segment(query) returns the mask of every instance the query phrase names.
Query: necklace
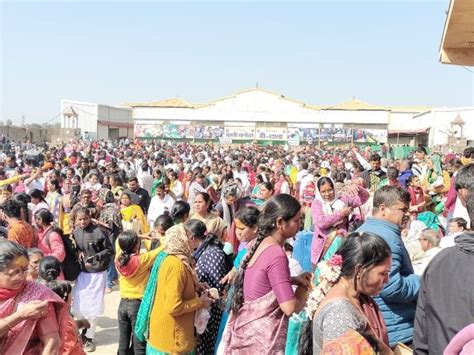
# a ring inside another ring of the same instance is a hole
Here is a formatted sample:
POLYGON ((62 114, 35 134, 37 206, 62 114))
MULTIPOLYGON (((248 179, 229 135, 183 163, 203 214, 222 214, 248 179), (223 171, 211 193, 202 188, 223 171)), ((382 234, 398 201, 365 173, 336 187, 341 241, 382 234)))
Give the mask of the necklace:
POLYGON ((366 323, 368 326, 373 335, 378 339, 377 335, 377 332, 375 332, 373 327, 366 314, 364 313, 359 297, 358 298, 358 302, 356 303, 350 295, 349 292, 349 288, 344 283, 340 282, 340 285, 344 290, 351 304, 360 312, 361 316, 365 319, 366 323))

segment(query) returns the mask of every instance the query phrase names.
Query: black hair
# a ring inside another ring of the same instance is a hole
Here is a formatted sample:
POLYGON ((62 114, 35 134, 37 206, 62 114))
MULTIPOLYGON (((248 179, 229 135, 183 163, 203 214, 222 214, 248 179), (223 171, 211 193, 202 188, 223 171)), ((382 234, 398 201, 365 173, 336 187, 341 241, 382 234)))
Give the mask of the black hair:
POLYGON ((464 218, 460 217, 455 217, 450 219, 450 222, 452 222, 456 223, 458 227, 463 228, 463 230, 466 230, 467 228, 467 222, 464 218))
POLYGON ((263 182, 262 185, 263 186, 268 190, 274 192, 274 185, 270 182, 263 182))
POLYGON ((53 221, 54 221, 54 217, 52 213, 48 210, 44 209, 39 209, 41 210, 37 211, 34 217, 36 218, 34 219, 40 219, 44 225, 50 226, 53 221))
POLYGON ((166 190, 166 188, 164 184, 163 183, 159 183, 158 185, 157 183, 156 190, 160 189, 162 190, 166 190))
POLYGON ((397 168, 393 167, 389 167, 387 170, 387 178, 391 180, 395 180, 398 179, 399 176, 399 172, 397 168))
POLYGON ((340 183, 344 183, 347 179, 347 175, 345 171, 337 171, 335 175, 335 182, 340 183))
POLYGON ((192 219, 185 222, 184 225, 185 230, 189 232, 196 238, 200 240, 204 240, 209 236, 214 236, 213 234, 207 233, 207 229, 206 225, 201 221, 196 219, 192 219))
POLYGON ((271 197, 265 204, 259 217, 258 224, 258 234, 255 242, 248 252, 241 265, 241 267, 234 284, 234 293, 232 303, 232 310, 237 313, 240 309, 243 303, 243 288, 244 274, 250 261, 263 240, 277 229, 277 222, 280 217, 283 221, 287 221, 296 216, 301 209, 301 205, 295 198, 290 195, 284 194, 280 194, 271 197))
POLYGON ((375 153, 373 153, 370 157, 369 161, 376 161, 380 162, 381 160, 381 158, 379 154, 375 153))
POLYGON ((460 169, 457 174, 455 182, 455 189, 458 190, 463 189, 467 189, 471 191, 474 191, 474 164, 469 164, 460 169))
POLYGON ((138 183, 138 178, 135 176, 131 177, 130 177, 127 182, 131 182, 134 181, 138 183))
POLYGON ((38 189, 33 189, 30 193, 31 198, 36 198, 44 202, 46 202, 45 200, 43 191, 42 191, 38 189))
POLYGON ((264 180, 262 174, 258 174, 260 175, 256 175, 255 180, 256 178, 256 183, 258 179, 259 180, 258 183, 262 183, 264 180))
POLYGON ((59 261, 56 257, 55 257, 51 255, 45 257, 40 261, 39 266, 39 276, 44 280, 47 282, 50 282, 57 279, 61 272, 61 265, 59 261))
MULTIPOLYGON (((361 272, 361 278, 364 279, 367 275, 367 271, 373 267, 379 265, 387 259, 391 254, 390 248, 385 240, 379 236, 375 234, 367 232, 360 233, 358 232, 354 232, 345 237, 341 245, 336 253, 342 256, 343 261, 341 269, 341 277, 352 277, 357 273, 361 272)), ((357 278, 355 278, 355 289, 358 290, 357 278)))
POLYGON ((61 280, 52 280, 54 281, 47 282, 46 286, 58 295, 63 301, 67 301, 68 298, 72 291, 72 287, 70 282, 61 280))
POLYGON ((173 220, 173 218, 168 214, 170 213, 165 213, 157 217, 157 218, 154 223, 154 227, 162 226, 165 231, 172 227, 174 223, 173 220))
POLYGON ((427 151, 425 147, 420 146, 414 151, 420 153, 425 153, 423 154, 427 155, 427 151))
POLYGON ((21 211, 22 207, 21 203, 13 199, 8 199, 8 200, 4 202, 1 206, 1 208, 4 212, 7 217, 20 219, 21 217, 21 211))
POLYGON ((61 189, 60 184, 58 179, 51 179, 49 182, 53 185, 56 191, 60 194, 61 194, 61 189))
POLYGON ((235 219, 237 219, 245 225, 245 226, 250 227, 254 227, 258 222, 258 220, 260 213, 259 209, 253 206, 247 206, 238 210, 238 211, 235 216, 235 219))
MULTIPOLYGON (((202 197, 205 203, 208 207, 208 212, 210 212, 211 208, 210 204, 211 202, 211 198, 209 194, 205 192, 199 192, 197 193, 196 193, 195 197, 200 196, 202 197)), ((195 202, 193 201, 192 201, 193 203, 195 202)))
POLYGON ((121 248, 121 252, 117 259, 119 262, 120 266, 126 266, 130 259, 132 254, 136 251, 137 245, 139 245, 140 241, 137 233, 131 230, 126 230, 121 233, 118 237, 118 244, 121 248))
POLYGON ((28 258, 27 250, 24 247, 17 243, 10 241, 6 239, 0 238, 0 271, 4 271, 10 264, 13 260, 19 257, 25 257, 27 260, 28 258))
POLYGON ((407 180, 407 186, 411 186, 410 185, 417 176, 415 175, 410 175, 407 180))
POLYGON ((175 223, 182 220, 186 215, 189 215, 190 211, 190 204, 184 201, 176 201, 173 205, 172 209, 171 210, 170 215, 173 219, 175 223))
POLYGON ((285 252, 293 252, 293 248, 294 249, 292 245, 288 243, 286 243, 285 242, 284 247, 285 252))
POLYGON ((375 192, 373 203, 374 210, 378 210, 378 209, 382 204, 388 207, 394 206, 399 201, 406 204, 409 204, 411 199, 408 191, 399 187, 393 186, 383 186, 375 192))

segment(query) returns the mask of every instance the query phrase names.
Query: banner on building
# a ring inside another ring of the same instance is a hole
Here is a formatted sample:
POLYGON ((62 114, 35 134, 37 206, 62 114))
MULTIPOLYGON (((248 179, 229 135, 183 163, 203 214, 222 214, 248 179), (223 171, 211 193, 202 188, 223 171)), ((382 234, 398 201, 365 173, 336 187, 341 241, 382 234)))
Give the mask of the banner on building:
POLYGON ((224 133, 224 138, 228 138, 238 140, 254 140, 255 138, 255 129, 256 128, 247 126, 248 127, 225 126, 224 133))
POLYGON ((162 137, 163 135, 163 126, 161 122, 160 123, 150 124, 136 123, 134 127, 134 132, 136 137, 145 138, 149 138, 162 137))
POLYGON ((259 140, 287 140, 287 128, 285 127, 257 127, 256 130, 256 139, 259 140))
POLYGON ((387 134, 387 129, 354 129, 353 132, 353 138, 354 142, 358 142, 379 143, 386 143, 388 135, 387 134))

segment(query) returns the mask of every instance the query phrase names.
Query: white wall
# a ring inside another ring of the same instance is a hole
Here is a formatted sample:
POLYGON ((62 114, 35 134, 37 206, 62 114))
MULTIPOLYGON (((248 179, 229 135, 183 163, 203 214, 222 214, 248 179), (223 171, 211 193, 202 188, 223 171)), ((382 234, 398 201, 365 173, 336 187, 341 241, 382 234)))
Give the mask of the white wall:
POLYGON ((70 100, 61 100, 61 112, 63 113, 61 119, 61 128, 81 128, 81 133, 88 132, 97 132, 97 118, 98 112, 97 107, 98 105, 94 103, 89 103, 70 100), (64 115, 64 112, 70 111, 71 106, 77 114, 77 124, 73 125, 72 119, 64 115))
MULTIPOLYGON (((467 140, 474 140, 474 107, 469 107, 465 108, 450 108, 436 109, 423 114, 418 115, 415 119, 418 125, 425 127, 430 127, 430 131, 428 143, 431 146, 448 144, 448 132, 451 128, 451 123, 456 117, 459 114, 465 123, 463 130, 464 136, 467 140)), ((456 127, 457 131, 458 127, 456 127)))
POLYGON ((102 121, 107 121, 119 123, 133 123, 132 114, 132 110, 128 108, 122 108, 104 105, 98 105, 98 119, 102 121))

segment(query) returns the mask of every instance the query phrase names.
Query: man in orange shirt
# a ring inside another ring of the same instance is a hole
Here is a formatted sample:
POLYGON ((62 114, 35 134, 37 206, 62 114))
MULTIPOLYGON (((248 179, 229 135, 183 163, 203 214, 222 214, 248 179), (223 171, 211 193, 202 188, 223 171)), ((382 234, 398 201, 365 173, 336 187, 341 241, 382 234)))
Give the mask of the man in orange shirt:
POLYGON ((21 245, 26 248, 36 247, 37 243, 34 233, 33 227, 25 221, 21 220, 21 205, 17 201, 10 199, 5 202, 2 206, 3 213, 5 214, 9 226, 8 229, 8 239, 17 243, 21 245))

